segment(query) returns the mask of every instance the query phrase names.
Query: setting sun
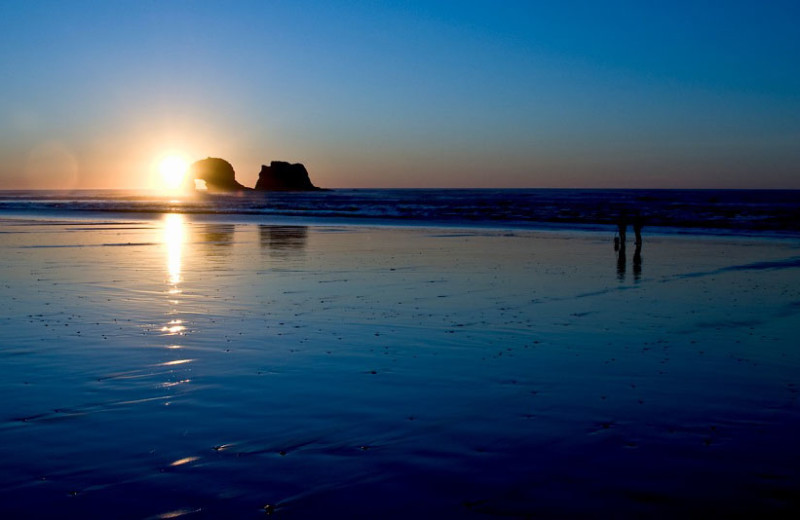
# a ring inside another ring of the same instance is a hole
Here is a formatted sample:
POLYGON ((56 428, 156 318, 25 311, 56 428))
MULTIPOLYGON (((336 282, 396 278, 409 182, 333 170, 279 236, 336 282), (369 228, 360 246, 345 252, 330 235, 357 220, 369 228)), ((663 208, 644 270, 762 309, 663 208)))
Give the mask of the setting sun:
POLYGON ((161 182, 164 187, 168 189, 178 189, 183 185, 188 169, 188 162, 180 156, 173 155, 164 158, 160 161, 158 169, 161 176, 161 182))

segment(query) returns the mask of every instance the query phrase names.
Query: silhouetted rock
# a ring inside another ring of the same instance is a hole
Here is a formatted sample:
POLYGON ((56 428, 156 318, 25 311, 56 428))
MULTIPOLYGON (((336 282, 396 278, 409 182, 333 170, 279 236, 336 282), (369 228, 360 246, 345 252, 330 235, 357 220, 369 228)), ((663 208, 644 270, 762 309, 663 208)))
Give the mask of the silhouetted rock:
POLYGON ((224 192, 246 190, 251 189, 242 185, 235 180, 235 173, 233 168, 230 163, 222 159, 209 157, 205 159, 194 162, 190 168, 190 183, 197 179, 202 180, 206 183, 206 187, 209 192, 224 192))
POLYGON ((312 184, 307 171, 304 165, 299 163, 293 164, 281 161, 272 161, 269 166, 263 165, 259 174, 259 178, 254 189, 262 191, 311 191, 320 189, 312 184))

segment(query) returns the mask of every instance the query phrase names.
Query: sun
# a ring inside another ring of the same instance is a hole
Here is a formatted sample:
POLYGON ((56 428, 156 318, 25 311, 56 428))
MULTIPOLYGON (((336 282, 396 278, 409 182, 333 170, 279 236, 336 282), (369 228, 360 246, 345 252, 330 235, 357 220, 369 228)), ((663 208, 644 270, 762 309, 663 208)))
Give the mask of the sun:
POLYGON ((175 155, 171 155, 162 159, 159 164, 158 169, 161 176, 161 183, 164 188, 173 190, 181 188, 185 181, 189 166, 187 161, 182 157, 175 155))

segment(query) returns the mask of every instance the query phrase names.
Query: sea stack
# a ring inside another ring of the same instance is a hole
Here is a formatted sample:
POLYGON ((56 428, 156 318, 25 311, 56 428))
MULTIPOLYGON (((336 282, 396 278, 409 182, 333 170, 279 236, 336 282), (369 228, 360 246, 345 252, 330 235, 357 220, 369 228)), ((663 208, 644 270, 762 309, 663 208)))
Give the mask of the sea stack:
POLYGON ((196 179, 204 181, 209 192, 225 192, 249 190, 250 189, 239 183, 235 179, 235 173, 231 164, 223 159, 210 157, 205 159, 194 162, 190 167, 189 183, 196 179))
POLYGON ((312 184, 307 171, 304 165, 300 163, 291 164, 287 162, 279 161, 272 161, 269 166, 262 165, 258 180, 256 184, 255 189, 259 191, 315 191, 320 189, 312 184))

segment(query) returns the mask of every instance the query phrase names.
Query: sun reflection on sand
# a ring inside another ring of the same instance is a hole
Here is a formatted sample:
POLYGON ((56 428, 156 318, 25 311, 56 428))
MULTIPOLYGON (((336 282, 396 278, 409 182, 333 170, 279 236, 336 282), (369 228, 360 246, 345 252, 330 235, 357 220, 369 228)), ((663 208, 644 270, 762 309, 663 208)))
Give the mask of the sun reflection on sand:
POLYGON ((183 379, 183 380, 171 382, 166 382, 162 384, 161 383, 161 388, 169 388, 177 386, 184 384, 190 383, 192 381, 189 379, 183 379))
POLYGON ((179 334, 187 328, 183 324, 182 320, 176 319, 168 321, 167 325, 163 326, 161 329, 162 332, 165 332, 169 335, 179 334))
POLYGON ((158 364, 154 366, 171 366, 180 365, 193 362, 195 360, 193 359, 178 359, 180 360, 175 360, 158 364))
MULTIPOLYGON (((186 334, 188 324, 180 315, 179 310, 182 298, 181 285, 184 281, 183 274, 184 248, 187 241, 188 230, 184 215, 177 213, 170 213, 163 216, 162 240, 166 256, 166 295, 169 306, 165 318, 165 322, 160 330, 162 335, 168 338, 169 343, 164 347, 170 351, 178 351, 183 347, 179 338, 186 334)), ((190 379, 182 376, 186 369, 170 370, 170 381, 166 381, 161 384, 161 388, 177 388, 189 383, 190 379)), ((163 367, 174 367, 185 366, 194 361, 193 359, 176 359, 155 365, 163 367)))
POLYGON ((195 461, 199 459, 200 458, 195 456, 193 457, 187 457, 179 459, 171 463, 170 466, 172 467, 184 465, 195 461))
POLYGON ((186 240, 186 234, 184 216, 180 214, 171 213, 164 216, 163 239, 167 254, 167 265, 168 281, 171 286, 169 292, 171 294, 179 294, 180 292, 178 285, 182 280, 182 259, 183 247, 186 240))

